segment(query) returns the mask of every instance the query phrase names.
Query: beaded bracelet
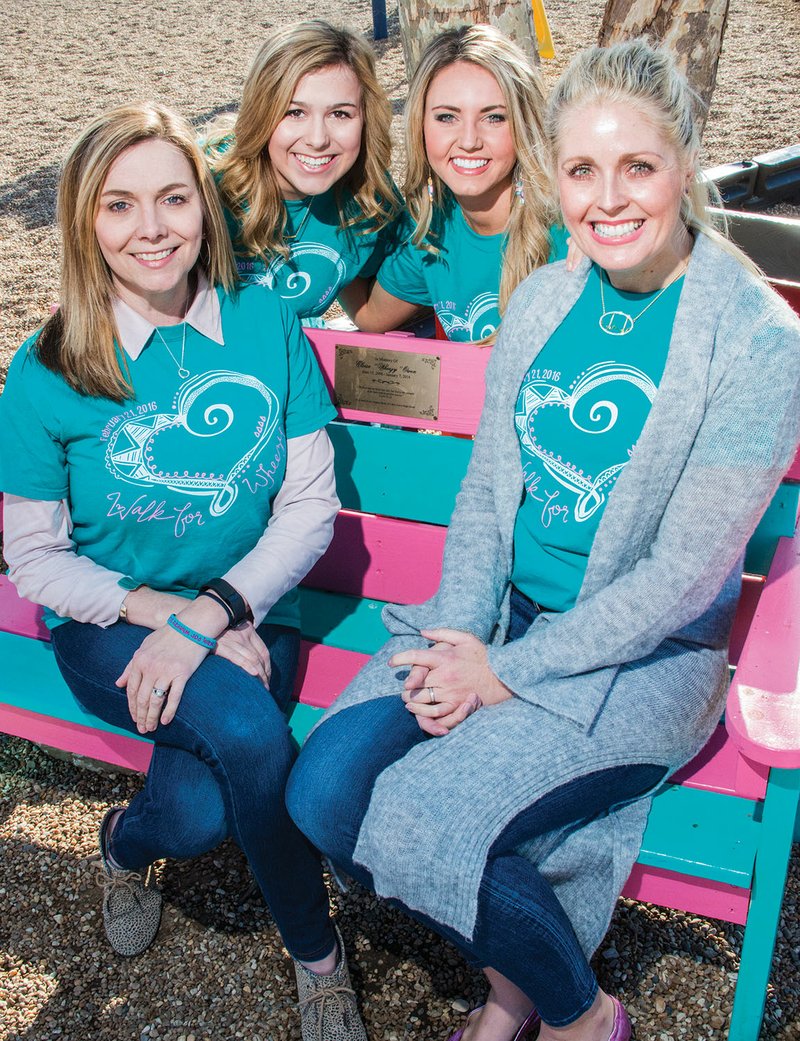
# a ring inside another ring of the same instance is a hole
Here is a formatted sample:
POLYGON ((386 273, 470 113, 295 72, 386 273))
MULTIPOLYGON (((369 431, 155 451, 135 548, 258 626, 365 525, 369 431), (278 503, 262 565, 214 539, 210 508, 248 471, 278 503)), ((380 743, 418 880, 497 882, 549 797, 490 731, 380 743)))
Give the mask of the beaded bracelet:
POLYGON ((203 647, 212 652, 216 650, 217 646, 217 641, 191 628, 181 621, 175 614, 171 614, 167 621, 167 625, 190 641, 203 647))

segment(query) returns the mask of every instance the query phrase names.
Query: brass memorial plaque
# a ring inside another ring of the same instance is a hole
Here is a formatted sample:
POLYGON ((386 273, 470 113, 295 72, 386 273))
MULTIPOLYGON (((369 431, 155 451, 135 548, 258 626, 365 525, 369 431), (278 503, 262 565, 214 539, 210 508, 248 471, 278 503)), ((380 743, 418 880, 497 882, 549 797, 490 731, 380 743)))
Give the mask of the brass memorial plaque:
POLYGON ((336 344, 334 386, 336 402, 339 407, 431 420, 438 420, 440 373, 440 357, 435 355, 336 344))

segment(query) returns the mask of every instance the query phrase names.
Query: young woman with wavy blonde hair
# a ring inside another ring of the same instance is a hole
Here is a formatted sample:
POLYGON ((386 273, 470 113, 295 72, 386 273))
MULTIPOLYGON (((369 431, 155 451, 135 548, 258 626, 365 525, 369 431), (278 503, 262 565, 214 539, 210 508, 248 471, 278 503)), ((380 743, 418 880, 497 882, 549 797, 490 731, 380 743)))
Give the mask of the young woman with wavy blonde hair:
POLYGON ((350 314, 361 329, 383 332, 411 319, 421 305, 432 306, 448 339, 467 341, 492 340, 510 295, 522 279, 549 259, 554 245, 550 232, 554 214, 544 164, 542 114, 544 99, 537 72, 522 50, 490 25, 472 25, 449 30, 436 37, 424 52, 409 87, 405 129, 407 161, 404 189, 409 217, 402 246, 384 263, 370 292, 350 314))
POLYGON ((376 77, 375 56, 367 43, 353 32, 317 19, 275 29, 260 48, 245 82, 241 106, 236 119, 222 119, 210 129, 206 147, 228 215, 240 277, 276 288, 301 319, 318 319, 336 298, 355 280, 373 276, 384 254, 387 229, 399 209, 397 194, 389 173, 391 107, 376 77))

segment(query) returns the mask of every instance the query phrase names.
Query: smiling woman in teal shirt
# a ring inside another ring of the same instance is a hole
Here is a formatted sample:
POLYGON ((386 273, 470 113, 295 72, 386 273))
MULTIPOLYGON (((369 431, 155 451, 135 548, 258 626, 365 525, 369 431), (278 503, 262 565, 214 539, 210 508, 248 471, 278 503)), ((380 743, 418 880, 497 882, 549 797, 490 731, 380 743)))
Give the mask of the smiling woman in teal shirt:
POLYGON ((231 836, 243 851, 293 960, 301 997, 303 1041, 323 1036, 367 1041, 349 984, 342 942, 330 917, 319 858, 286 815, 283 787, 295 754, 285 714, 299 659, 299 623, 294 588, 329 544, 336 510, 332 448, 323 427, 335 414, 308 342, 295 316, 277 294, 262 286, 237 287, 231 249, 215 184, 188 124, 159 105, 129 105, 96 118, 78 139, 65 163, 57 203, 63 235, 61 308, 15 355, 0 402, 0 489, 4 494, 4 552, 17 590, 48 608, 56 664, 81 707, 115 727, 152 737, 155 750, 143 789, 127 807, 110 807, 100 825, 99 860, 106 936, 116 952, 127 957, 147 950, 159 927, 162 900, 150 866, 161 858, 196 856, 231 836))
POLYGON ((415 316, 421 305, 431 306, 447 338, 459 341, 492 342, 512 290, 535 268, 564 254, 563 236, 551 235, 554 213, 547 177, 542 167, 543 141, 541 114, 544 100, 537 72, 520 49, 492 26, 480 25, 446 31, 434 39, 424 51, 409 87, 405 130, 407 165, 404 190, 408 213, 398 236, 398 248, 382 265, 373 283, 356 287, 362 294, 354 306, 355 291, 344 304, 360 329, 377 333, 398 327, 415 316))

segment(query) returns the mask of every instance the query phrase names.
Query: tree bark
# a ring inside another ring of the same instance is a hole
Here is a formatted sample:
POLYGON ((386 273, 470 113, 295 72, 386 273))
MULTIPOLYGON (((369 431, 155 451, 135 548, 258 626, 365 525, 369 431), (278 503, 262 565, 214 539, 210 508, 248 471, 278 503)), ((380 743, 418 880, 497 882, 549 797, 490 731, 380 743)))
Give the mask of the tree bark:
POLYGON ((729 0, 607 0, 598 40, 602 46, 637 36, 645 36, 668 47, 674 54, 679 66, 703 101, 705 107, 700 128, 704 126, 715 83, 720 52, 728 14, 729 0))
POLYGON ((532 6, 529 0, 399 0, 399 21, 407 75, 409 79, 417 65, 423 50, 433 37, 447 29, 467 24, 490 23, 516 42, 535 64, 539 60, 532 6))

